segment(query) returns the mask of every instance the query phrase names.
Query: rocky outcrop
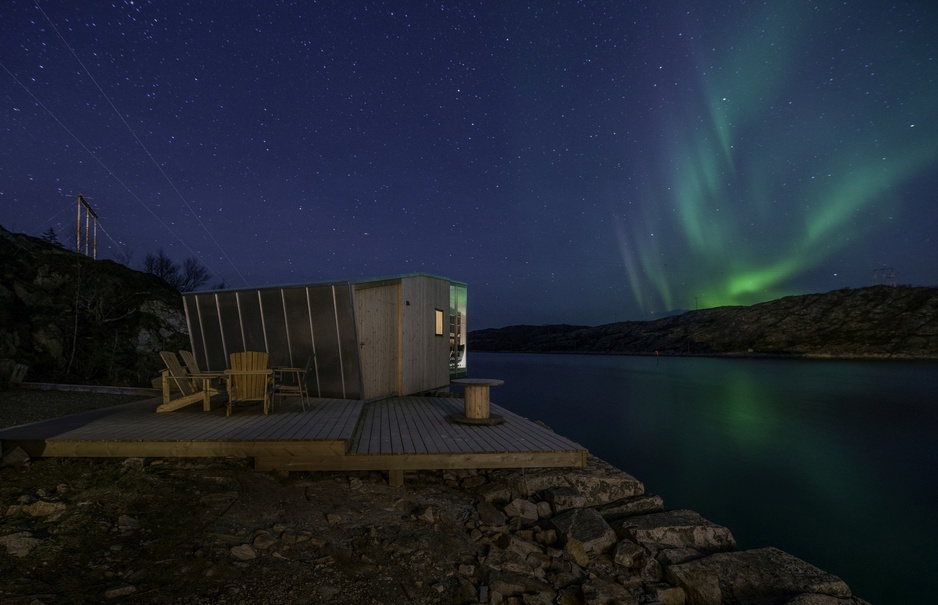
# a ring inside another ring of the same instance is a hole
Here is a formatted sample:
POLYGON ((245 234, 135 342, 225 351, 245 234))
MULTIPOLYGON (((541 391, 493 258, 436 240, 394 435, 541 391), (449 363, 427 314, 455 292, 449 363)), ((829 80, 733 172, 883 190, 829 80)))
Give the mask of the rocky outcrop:
POLYGON ((248 460, 96 460, 96 473, 69 471, 78 461, 28 463, 18 457, 15 471, 5 470, 3 488, 10 504, 0 514, 0 546, 9 557, 8 596, 60 592, 59 573, 46 576, 40 585, 19 570, 60 567, 79 577, 88 603, 130 594, 200 595, 198 602, 337 602, 352 604, 382 602, 426 602, 503 605, 603 605, 607 604, 712 605, 863 605, 842 580, 774 547, 737 552, 731 531, 687 510, 665 510, 660 497, 644 494, 639 481, 592 456, 584 469, 473 470, 409 472, 403 487, 390 487, 379 473, 264 474, 252 471, 248 460))
POLYGON ((28 366, 27 379, 31 381, 129 386, 147 386, 163 366, 157 352, 189 347, 180 294, 159 278, 133 270, 108 260, 98 261, 39 239, 0 229, 0 382, 6 383, 17 364, 28 366))
POLYGON ((665 510, 660 497, 644 494, 640 481, 592 456, 587 467, 573 472, 555 469, 480 472, 462 480, 462 485, 480 498, 466 526, 483 552, 480 566, 467 575, 478 584, 478 594, 494 604, 563 603, 576 604, 635 603, 659 603, 663 605, 711 605, 751 603, 785 605, 862 605, 842 580, 776 548, 764 548, 739 552, 731 531, 688 510, 665 510))
POLYGON ((593 327, 564 325, 550 326, 518 326, 469 332, 469 348, 478 351, 570 352, 626 354, 717 355, 754 355, 853 358, 938 358, 938 287, 875 287, 839 290, 823 294, 792 296, 751 306, 722 307, 689 312, 648 322, 624 322, 593 327))
POLYGON ((816 595, 848 600, 852 595, 847 585, 839 578, 775 548, 762 548, 743 552, 725 553, 668 567, 666 574, 669 582, 683 589, 687 595, 689 602, 695 605, 718 605, 729 602, 790 603, 795 599, 805 602, 807 596, 816 595))

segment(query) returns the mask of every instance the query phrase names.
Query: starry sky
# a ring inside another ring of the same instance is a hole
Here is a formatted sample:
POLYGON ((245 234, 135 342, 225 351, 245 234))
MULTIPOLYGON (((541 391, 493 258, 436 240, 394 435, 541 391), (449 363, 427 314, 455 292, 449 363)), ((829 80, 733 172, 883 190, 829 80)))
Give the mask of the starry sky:
POLYGON ((729 1, 461 2, 3 0, 0 14, 0 226, 39 237, 51 227, 66 246, 75 246, 76 194, 83 194, 99 216, 98 255, 138 267, 161 246, 174 259, 198 258, 219 282, 237 288, 426 272, 468 282, 470 329, 525 323, 595 324, 657 317, 676 310, 753 303, 786 295, 865 286, 894 273, 898 284, 938 285, 938 4, 930 1, 768 2, 729 1))

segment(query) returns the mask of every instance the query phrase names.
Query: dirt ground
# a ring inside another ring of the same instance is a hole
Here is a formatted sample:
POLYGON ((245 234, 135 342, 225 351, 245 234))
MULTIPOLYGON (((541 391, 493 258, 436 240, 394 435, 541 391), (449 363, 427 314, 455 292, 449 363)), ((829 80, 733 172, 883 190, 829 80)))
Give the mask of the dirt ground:
MULTIPOLYGON (((0 471, 0 544, 0 604, 100 603, 471 603, 478 602, 480 548, 465 525, 476 509, 462 482, 473 481, 474 472, 407 472, 404 488, 390 487, 382 473, 304 473, 276 474, 255 472, 247 459, 98 459, 35 459, 0 471)), ((34 420, 94 404, 77 395, 0 391, 4 417, 12 406, 28 406, 21 416, 34 420)), ((104 399, 95 394, 98 407, 104 399)))

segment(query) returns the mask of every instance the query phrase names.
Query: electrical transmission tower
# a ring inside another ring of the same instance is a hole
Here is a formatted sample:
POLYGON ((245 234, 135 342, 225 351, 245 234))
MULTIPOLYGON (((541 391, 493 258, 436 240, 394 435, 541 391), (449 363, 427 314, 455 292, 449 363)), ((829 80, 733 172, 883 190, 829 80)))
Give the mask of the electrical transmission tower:
POLYGON ((81 253, 82 210, 83 206, 85 210, 85 219, 84 223, 85 231, 85 244, 84 255, 89 256, 89 237, 90 225, 93 221, 93 230, 91 256, 96 259, 97 237, 97 223, 98 219, 97 215, 82 195, 78 193, 77 198, 76 248, 76 252, 81 253))

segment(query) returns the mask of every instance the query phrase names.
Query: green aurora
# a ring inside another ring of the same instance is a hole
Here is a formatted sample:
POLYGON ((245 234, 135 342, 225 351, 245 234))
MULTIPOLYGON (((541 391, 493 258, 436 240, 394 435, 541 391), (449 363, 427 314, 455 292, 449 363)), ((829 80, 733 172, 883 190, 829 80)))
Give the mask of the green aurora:
POLYGON ((739 22, 764 24, 744 38, 725 32, 697 36, 689 53, 696 59, 691 86, 682 105, 665 112, 659 125, 666 138, 655 188, 648 187, 635 215, 619 232, 620 245, 633 297, 647 314, 697 306, 702 307, 750 304, 798 292, 798 280, 838 257, 851 254, 895 215, 907 211, 903 188, 936 164, 938 149, 932 126, 915 120, 938 113, 938 101, 933 61, 915 54, 929 43, 910 39, 889 28, 855 37, 862 48, 841 48, 829 41, 838 27, 848 27, 845 15, 823 13, 798 2, 741 16, 739 22), (823 64, 839 62, 852 64, 853 78, 820 78, 823 64))

